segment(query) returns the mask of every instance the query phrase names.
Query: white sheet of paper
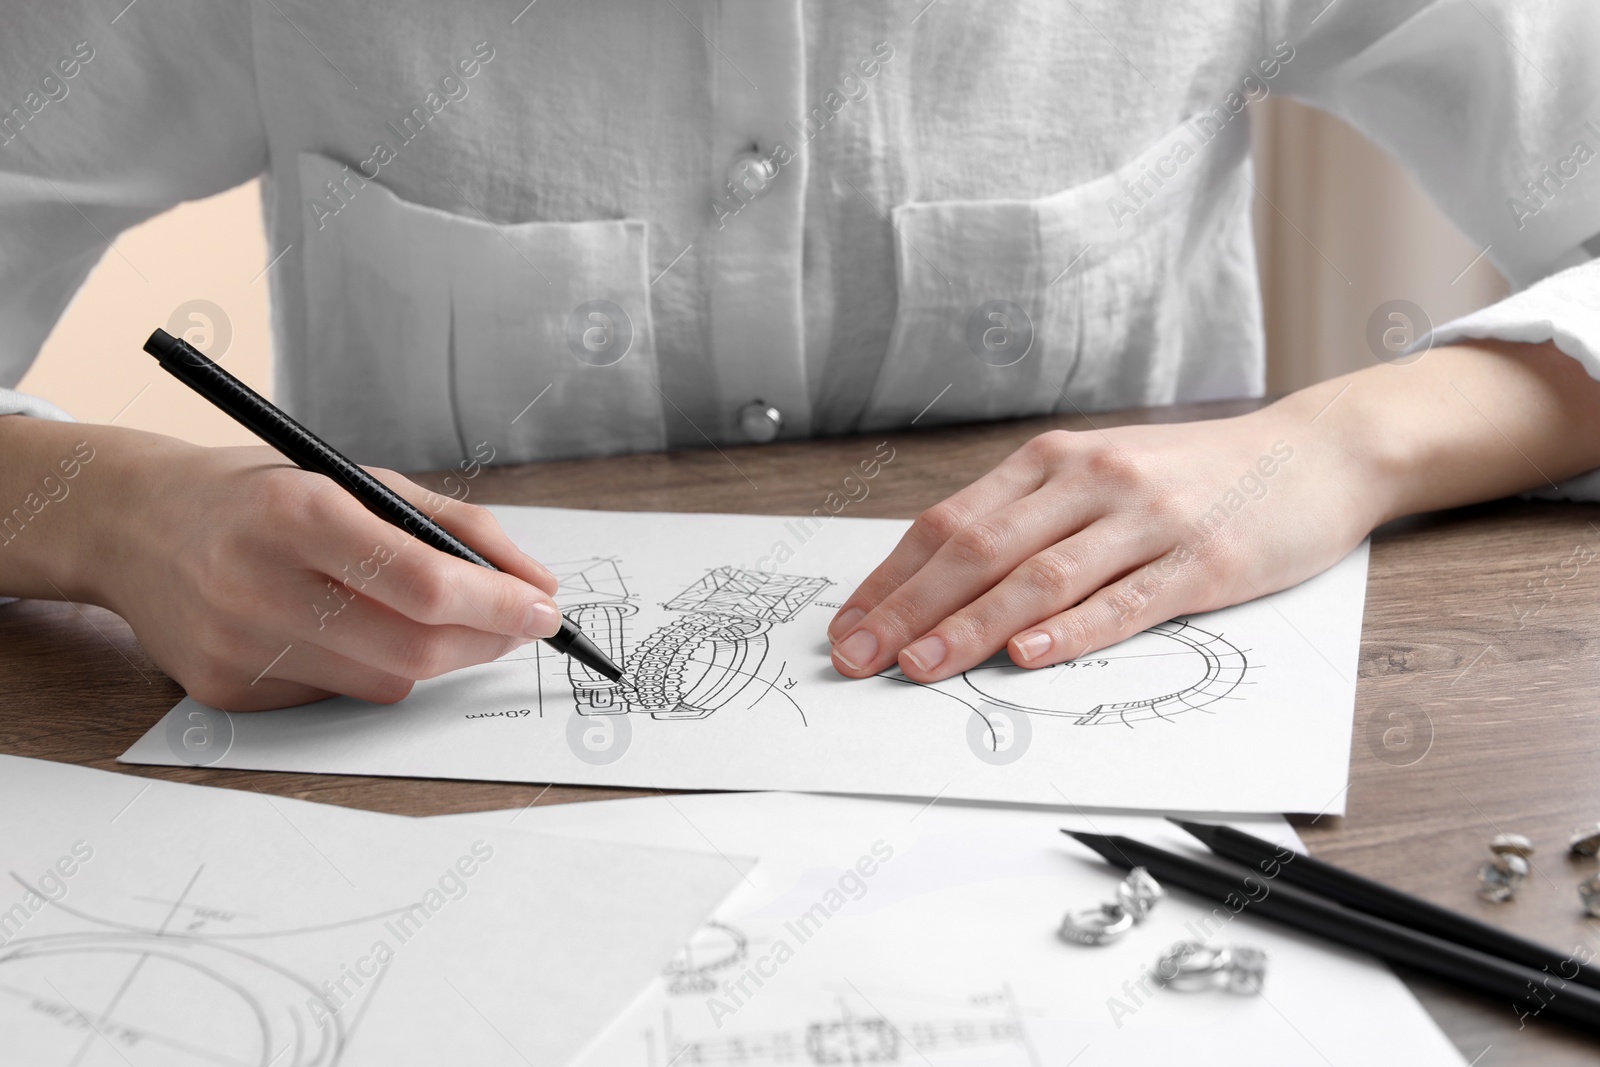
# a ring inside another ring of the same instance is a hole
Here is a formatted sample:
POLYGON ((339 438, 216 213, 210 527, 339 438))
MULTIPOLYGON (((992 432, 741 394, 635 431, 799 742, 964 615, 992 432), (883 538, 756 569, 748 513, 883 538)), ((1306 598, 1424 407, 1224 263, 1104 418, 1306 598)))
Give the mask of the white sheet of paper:
MULTIPOLYGON (((760 855, 760 865, 684 948, 654 985, 576 1062, 584 1067, 658 1067, 662 1065, 870 1063, 992 1067, 1192 1065, 1289 1067, 1376 1063, 1462 1067, 1463 1059, 1400 980, 1378 963, 1248 914, 1219 920, 1199 898, 1174 891, 1143 922, 1109 947, 1064 944, 1054 933, 1065 912, 1112 900, 1122 873, 1057 831, 1062 826, 1124 834, 1177 850, 1204 853, 1184 832, 1159 818, 1113 814, 1081 815, 970 804, 774 794, 723 794, 538 807, 522 818, 544 832, 618 841, 709 842, 718 849, 760 855), (1261 996, 1178 992, 1156 988, 1146 975, 1164 949, 1201 932, 1216 944, 1259 947, 1270 955, 1261 996)), ((1282 818, 1228 818, 1243 830, 1297 849, 1300 843, 1282 818)), ((494 826, 513 812, 443 817, 494 826)))
POLYGON ((868 680, 844 680, 831 668, 825 628, 837 605, 894 547, 907 523, 837 518, 807 526, 800 519, 497 508, 509 534, 562 576, 562 609, 640 682, 632 694, 536 643, 498 661, 420 684, 402 704, 385 708, 344 698, 276 712, 226 716, 186 699, 124 754, 123 761, 374 775, 397 775, 697 789, 868 793, 1150 809, 1344 812, 1367 553, 1365 545, 1325 574, 1262 600, 1160 626, 1070 665, 1025 672, 1002 658, 930 688, 910 682, 895 669, 868 680))
POLYGON ((180 785, 0 755, 0 1062, 90 1067, 331 1066, 464 1063, 561 1065, 627 1006, 741 877, 745 864, 704 850, 680 851, 526 833, 503 817, 497 827, 427 822, 232 790, 180 785))

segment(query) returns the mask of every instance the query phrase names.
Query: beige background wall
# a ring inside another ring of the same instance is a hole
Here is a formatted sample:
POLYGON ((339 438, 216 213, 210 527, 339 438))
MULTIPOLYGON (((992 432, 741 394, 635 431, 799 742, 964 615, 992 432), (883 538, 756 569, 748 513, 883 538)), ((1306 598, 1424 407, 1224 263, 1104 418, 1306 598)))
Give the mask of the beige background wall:
POLYGON ((209 199, 185 204, 117 237, 50 336, 40 356, 18 388, 56 402, 79 419, 147 429, 207 444, 258 443, 248 432, 161 370, 155 360, 142 352, 143 341, 157 325, 185 335, 217 359, 213 341, 231 332, 231 340, 218 361, 253 387, 271 396, 265 238, 257 183, 253 182, 209 199), (217 307, 219 315, 195 304, 201 300, 217 307))
MULTIPOLYGON (((1449 225, 1406 174, 1342 122, 1287 101, 1270 98, 1254 110, 1258 167, 1256 213, 1269 348, 1269 391, 1278 394, 1373 362, 1364 334, 1372 310, 1392 298, 1411 299, 1437 324, 1498 298, 1505 284, 1476 248, 1449 225)), ((81 419, 148 429, 208 444, 251 443, 249 435, 165 374, 139 347, 152 328, 161 324, 213 351, 215 331, 232 333, 222 364, 270 397, 266 254, 257 184, 252 183, 216 197, 179 207, 117 238, 61 321, 20 388, 55 401, 81 419)))
POLYGON ((1444 218, 1412 178, 1385 154, 1340 120, 1290 101, 1269 97, 1253 113, 1258 190, 1255 213, 1268 342, 1269 392, 1279 394, 1371 364, 1375 358, 1364 336, 1368 319, 1379 306, 1395 298, 1413 301, 1438 325, 1503 297, 1508 286, 1482 253, 1444 218))

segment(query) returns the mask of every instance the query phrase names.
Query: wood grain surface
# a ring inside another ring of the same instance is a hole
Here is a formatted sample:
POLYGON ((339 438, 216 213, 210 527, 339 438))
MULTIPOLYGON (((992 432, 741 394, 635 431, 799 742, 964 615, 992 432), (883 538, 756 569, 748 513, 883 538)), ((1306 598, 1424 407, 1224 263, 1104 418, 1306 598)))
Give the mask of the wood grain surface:
MULTIPOLYGON (((1600 534, 1593 506, 1518 500, 1392 523, 1374 536, 1360 664, 1348 815, 1296 821, 1316 855, 1569 952, 1581 944, 1598 957, 1597 921, 1585 917, 1574 887, 1600 864, 1566 856, 1565 839, 1573 826, 1600 821, 1600 658, 1600 534), (1537 843, 1532 876, 1514 902, 1496 907, 1477 900, 1475 874, 1494 833, 1523 832, 1537 843)), ((0 606, 0 751, 142 776, 263 792, 400 814, 423 815, 638 795, 630 790, 117 765, 114 759, 183 695, 154 667, 119 617, 94 607, 26 601, 0 606)), ((883 438, 879 436, 486 469, 468 484, 473 502, 639 510, 810 513, 883 438)), ((1224 416, 1255 407, 1245 402, 983 425, 888 436, 896 456, 845 515, 908 518, 958 489, 1039 431, 1224 416)), ((1467 1059, 1477 1066, 1590 1064, 1600 1059, 1600 1045, 1535 1014, 1519 1020, 1516 1008, 1413 980, 1413 986, 1467 1059)), ((445 474, 418 477, 443 492, 445 474)))

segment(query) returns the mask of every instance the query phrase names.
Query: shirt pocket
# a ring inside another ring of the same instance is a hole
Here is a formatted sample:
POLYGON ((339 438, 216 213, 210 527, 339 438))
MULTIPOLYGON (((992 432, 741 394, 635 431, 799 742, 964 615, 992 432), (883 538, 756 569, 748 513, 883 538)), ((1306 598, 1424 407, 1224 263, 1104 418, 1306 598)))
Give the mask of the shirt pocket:
POLYGON ((1034 199, 910 203, 894 208, 898 306, 889 346, 864 416, 863 429, 1050 414, 1058 410, 1099 410, 1172 402, 1192 377, 1183 367, 1187 307, 1194 296, 1185 274, 1226 245, 1225 284, 1211 289, 1227 305, 1219 314, 1249 313, 1255 309, 1253 256, 1237 265, 1237 206, 1229 183, 1244 158, 1249 141, 1242 120, 1207 141, 1185 122, 1110 174, 1052 195, 1034 199), (1206 233, 1217 226, 1230 231, 1227 241, 1205 248, 1206 233))
POLYGON ((305 232, 306 344, 311 420, 318 432, 357 460, 410 470, 449 467, 471 455, 504 463, 663 448, 665 440, 648 285, 648 223, 635 219, 497 224, 412 203, 319 153, 299 155, 300 187, 308 193, 305 232))

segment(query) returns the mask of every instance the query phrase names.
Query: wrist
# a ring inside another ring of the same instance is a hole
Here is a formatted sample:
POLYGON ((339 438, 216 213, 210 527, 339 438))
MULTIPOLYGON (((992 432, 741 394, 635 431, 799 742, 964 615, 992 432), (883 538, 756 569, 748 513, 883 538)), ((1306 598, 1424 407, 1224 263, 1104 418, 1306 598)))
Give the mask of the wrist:
POLYGON ((149 476, 161 452, 184 445, 166 437, 109 426, 49 421, 18 415, 0 417, 0 454, 6 458, 0 473, 0 594, 45 599, 66 599, 111 607, 113 579, 130 555, 127 537, 130 520, 148 506, 149 476))
POLYGON ((1381 364, 1298 392, 1271 407, 1313 429, 1323 451, 1345 456, 1372 513, 1373 526, 1405 515, 1460 506, 1547 486, 1600 466, 1600 384, 1577 362, 1552 344, 1526 345, 1491 341, 1436 347, 1415 362, 1402 365, 1381 364))
POLYGON ((1383 402, 1374 409, 1374 392, 1361 372, 1309 386, 1255 413, 1274 425, 1274 432, 1304 452, 1306 467, 1345 491, 1347 513, 1365 532, 1415 509, 1408 505, 1408 486, 1418 463, 1406 422, 1383 410, 1383 402))

